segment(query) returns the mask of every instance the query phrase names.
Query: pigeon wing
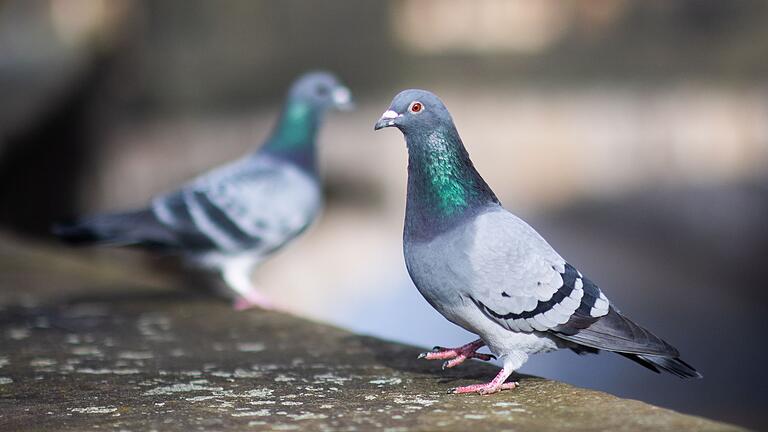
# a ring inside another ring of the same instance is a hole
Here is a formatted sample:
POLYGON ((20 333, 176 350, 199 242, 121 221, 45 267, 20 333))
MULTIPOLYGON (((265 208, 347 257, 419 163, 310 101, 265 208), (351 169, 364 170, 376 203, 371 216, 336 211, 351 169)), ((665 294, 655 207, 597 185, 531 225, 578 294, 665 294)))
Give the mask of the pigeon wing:
POLYGON ((584 317, 583 327, 589 325, 596 319, 608 313, 609 302, 596 285, 581 275, 576 269, 561 258, 547 242, 532 228, 523 221, 506 211, 495 211, 479 216, 474 223, 473 236, 469 257, 472 269, 472 288, 468 294, 472 300, 486 316, 509 330, 526 332, 555 330, 571 322, 574 316, 584 317))
POLYGON ((562 339, 587 347, 631 354, 647 354, 673 358, 679 355, 676 349, 652 333, 620 314, 612 305, 596 284, 584 276, 574 267, 563 260, 535 230, 513 215, 496 212, 486 220, 478 220, 475 226, 475 239, 473 243, 473 267, 483 269, 477 274, 471 299, 485 315, 503 327, 513 331, 536 331, 547 332, 562 339))
POLYGON ((180 233, 184 233, 191 239, 201 236, 208 240, 217 250, 230 253, 246 250, 269 252, 281 246, 289 239, 300 233, 311 221, 319 208, 319 188, 315 180, 299 169, 285 162, 264 156, 247 158, 222 167, 196 179, 183 188, 173 193, 156 197, 151 208, 162 222, 180 233))

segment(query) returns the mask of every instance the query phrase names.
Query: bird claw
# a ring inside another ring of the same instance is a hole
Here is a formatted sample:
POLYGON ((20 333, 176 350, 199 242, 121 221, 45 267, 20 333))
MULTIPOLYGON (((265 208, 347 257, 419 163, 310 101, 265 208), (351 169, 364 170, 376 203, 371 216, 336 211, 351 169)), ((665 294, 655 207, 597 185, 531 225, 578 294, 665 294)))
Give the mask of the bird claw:
POLYGON ((500 391, 500 388, 485 388, 478 391, 478 394, 485 396, 486 395, 490 395, 496 393, 500 391))
POLYGON ((492 354, 478 353, 473 353, 470 358, 474 358, 485 361, 496 360, 497 358, 496 356, 492 354))
POLYGON ((492 354, 478 353, 476 352, 483 344, 477 341, 455 348, 447 348, 439 346, 433 347, 432 351, 419 354, 417 359, 438 360, 447 360, 442 365, 442 369, 451 368, 460 364, 469 358, 474 358, 485 361, 489 361, 497 357, 492 354))
POLYGON ((453 388, 448 391, 449 394, 461 394, 476 393, 480 395, 489 395, 497 393, 503 390, 511 390, 519 386, 519 382, 506 382, 499 385, 492 382, 485 384, 478 384, 461 387, 457 387, 453 388))

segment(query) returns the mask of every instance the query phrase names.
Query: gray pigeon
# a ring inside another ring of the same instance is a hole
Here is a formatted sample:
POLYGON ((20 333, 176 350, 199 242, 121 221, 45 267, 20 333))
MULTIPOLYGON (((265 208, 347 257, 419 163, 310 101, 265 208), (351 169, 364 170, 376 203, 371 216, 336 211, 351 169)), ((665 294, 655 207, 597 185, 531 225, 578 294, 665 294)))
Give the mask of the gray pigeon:
POLYGON ((235 305, 238 309, 254 305, 270 307, 268 299, 253 286, 249 275, 254 267, 304 231, 316 217, 321 207, 322 198, 316 163, 315 139, 325 113, 330 108, 346 109, 351 107, 351 92, 333 75, 326 72, 311 72, 300 77, 291 87, 281 116, 271 136, 259 150, 243 158, 202 175, 173 192, 155 197, 148 208, 125 212, 99 215, 84 218, 72 224, 61 224, 53 228, 55 233, 66 240, 78 243, 98 243, 119 246, 137 246, 180 254, 194 266, 219 272, 236 300, 235 305))
POLYGON ((419 358, 448 360, 443 367, 454 367, 470 357, 489 360, 492 356, 475 352, 486 344, 504 366, 492 382, 451 389, 455 393, 475 393, 488 394, 515 387, 517 383, 505 382, 512 372, 521 367, 531 354, 567 348, 579 353, 596 353, 601 350, 615 352, 656 372, 665 371, 683 378, 701 378, 695 369, 681 360, 675 348, 619 313, 598 287, 567 262, 530 226, 503 208, 493 192, 474 167, 445 106, 435 94, 422 90, 405 90, 397 95, 375 126, 375 130, 395 126, 404 134, 409 154, 407 200, 404 233, 404 254, 408 271, 418 290, 433 307, 451 322, 477 335, 480 339, 454 349, 437 347, 419 358))

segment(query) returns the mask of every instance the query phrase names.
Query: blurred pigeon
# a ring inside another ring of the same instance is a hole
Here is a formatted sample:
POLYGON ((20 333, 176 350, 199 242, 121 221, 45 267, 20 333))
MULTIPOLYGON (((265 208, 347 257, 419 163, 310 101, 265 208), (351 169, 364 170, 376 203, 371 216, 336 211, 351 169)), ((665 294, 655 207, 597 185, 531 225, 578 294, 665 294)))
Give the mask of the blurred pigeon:
POLYGON ((235 306, 239 309, 255 305, 269 308, 270 302, 251 284, 250 273, 255 266, 304 231, 316 217, 321 207, 322 199, 316 164, 315 137, 328 108, 346 109, 351 107, 351 93, 334 75, 324 72, 311 72, 300 77, 291 87, 281 116, 271 136, 259 150, 243 158, 204 174, 173 192, 155 197, 148 208, 125 212, 99 215, 84 218, 72 224, 61 224, 54 227, 55 234, 71 242, 145 247, 182 255, 192 265, 219 272, 236 300, 235 306))
POLYGON ((596 285, 565 260, 530 226, 503 208, 490 188, 473 166, 446 107, 438 97, 424 90, 405 90, 396 96, 388 109, 376 123, 375 130, 395 126, 404 134, 409 154, 407 200, 404 233, 404 252, 407 268, 415 285, 428 302, 450 321, 479 336, 478 340, 454 349, 437 347, 419 358, 445 359, 444 367, 456 366, 468 358, 490 359, 492 355, 476 353, 485 344, 503 364, 503 368, 491 382, 452 389, 453 393, 475 393, 488 394, 515 387, 517 383, 505 382, 512 372, 522 366, 531 354, 567 348, 579 353, 595 353, 602 350, 615 352, 656 372, 665 371, 683 378, 700 378, 700 373, 679 358, 679 352, 669 344, 620 314, 596 285))

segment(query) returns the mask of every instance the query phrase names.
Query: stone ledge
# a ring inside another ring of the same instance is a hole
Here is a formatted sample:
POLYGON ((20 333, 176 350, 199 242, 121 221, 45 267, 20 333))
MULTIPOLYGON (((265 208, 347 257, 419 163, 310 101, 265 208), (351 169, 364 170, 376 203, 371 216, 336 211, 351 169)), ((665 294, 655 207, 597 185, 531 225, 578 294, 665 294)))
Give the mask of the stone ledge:
POLYGON ((497 369, 475 361, 451 371, 440 371, 439 363, 416 360, 419 349, 364 336, 281 313, 257 311, 234 313, 225 302, 154 283, 140 268, 128 263, 130 272, 83 261, 74 254, 35 248, 4 238, 0 250, 0 279, 3 295, 0 317, 0 430, 28 431, 43 430, 248 430, 540 430, 713 431, 742 429, 646 404, 531 376, 519 376, 520 388, 490 396, 459 396, 446 394, 447 388, 489 379, 497 369))

